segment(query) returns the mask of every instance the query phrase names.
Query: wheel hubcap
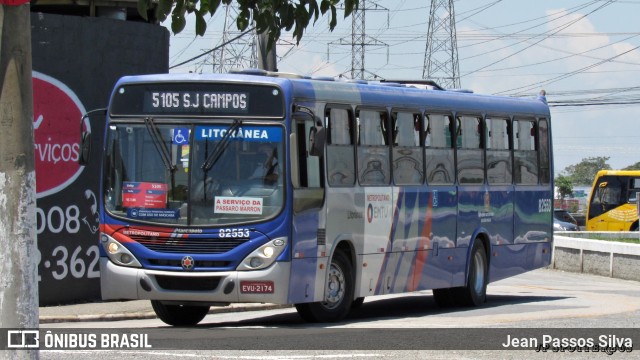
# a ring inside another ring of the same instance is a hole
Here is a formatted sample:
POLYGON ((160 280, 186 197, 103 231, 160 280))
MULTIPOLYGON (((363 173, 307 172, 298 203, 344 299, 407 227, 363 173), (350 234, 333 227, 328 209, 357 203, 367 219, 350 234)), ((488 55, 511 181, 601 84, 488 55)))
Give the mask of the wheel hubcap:
POLYGON ((328 276, 327 286, 326 293, 327 295, 324 304, 326 308, 332 309, 337 307, 341 302, 344 297, 345 290, 345 279, 344 274, 341 268, 335 264, 331 264, 328 276))
POLYGON ((476 252, 474 256, 475 274, 474 289, 477 294, 481 294, 484 288, 485 276, 484 267, 485 269, 484 259, 480 253, 481 252, 476 252))

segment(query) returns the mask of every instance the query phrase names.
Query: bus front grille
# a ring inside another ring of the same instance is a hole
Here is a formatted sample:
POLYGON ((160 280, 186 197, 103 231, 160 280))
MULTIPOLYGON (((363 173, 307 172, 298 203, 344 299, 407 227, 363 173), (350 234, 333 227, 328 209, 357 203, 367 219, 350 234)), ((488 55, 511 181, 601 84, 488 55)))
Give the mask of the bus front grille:
MULTIPOLYGON (((231 265, 231 261, 214 261, 200 260, 196 260, 194 264, 194 269, 213 268, 225 268, 231 265)), ((182 264, 181 260, 154 259, 146 259, 150 264, 154 266, 171 267, 182 269, 182 264)))
POLYGON ((148 249, 153 251, 165 253, 185 253, 208 254, 218 254, 225 253, 234 249, 249 240, 239 238, 231 239, 209 238, 200 238, 190 237, 186 238, 168 237, 143 237, 133 236, 132 239, 144 246, 148 249))

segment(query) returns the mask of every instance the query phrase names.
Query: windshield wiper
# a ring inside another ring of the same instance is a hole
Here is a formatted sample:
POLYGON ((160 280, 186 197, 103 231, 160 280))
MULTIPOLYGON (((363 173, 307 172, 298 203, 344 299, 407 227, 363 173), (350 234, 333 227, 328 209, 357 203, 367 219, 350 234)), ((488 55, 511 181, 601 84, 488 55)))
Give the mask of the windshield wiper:
POLYGON ((230 140, 231 136, 237 129, 242 123, 240 120, 236 119, 233 123, 227 130, 225 134, 221 140, 216 146, 211 153, 207 158, 201 167, 207 173, 219 159, 226 149, 230 140))
POLYGON ((152 118, 148 117, 144 119, 144 121, 147 129, 153 141, 153 143, 161 157, 163 163, 166 169, 172 172, 176 170, 176 166, 172 165, 169 150, 166 145, 162 140, 161 134, 154 122, 152 118))

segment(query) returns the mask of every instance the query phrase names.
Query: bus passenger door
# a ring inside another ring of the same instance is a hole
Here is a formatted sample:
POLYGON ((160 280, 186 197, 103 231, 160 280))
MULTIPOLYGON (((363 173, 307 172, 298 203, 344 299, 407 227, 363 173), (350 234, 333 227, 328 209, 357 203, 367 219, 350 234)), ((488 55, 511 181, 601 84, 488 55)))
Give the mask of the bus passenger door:
POLYGON ((325 212, 324 208, 325 194, 323 168, 323 151, 317 150, 323 148, 325 144, 315 144, 315 140, 322 140, 318 132, 323 132, 322 128, 317 126, 311 113, 295 114, 290 139, 291 182, 293 190, 291 239, 292 255, 291 275, 289 290, 289 303, 303 303, 313 301, 322 301, 324 294, 324 272, 319 270, 319 262, 326 262, 325 212))

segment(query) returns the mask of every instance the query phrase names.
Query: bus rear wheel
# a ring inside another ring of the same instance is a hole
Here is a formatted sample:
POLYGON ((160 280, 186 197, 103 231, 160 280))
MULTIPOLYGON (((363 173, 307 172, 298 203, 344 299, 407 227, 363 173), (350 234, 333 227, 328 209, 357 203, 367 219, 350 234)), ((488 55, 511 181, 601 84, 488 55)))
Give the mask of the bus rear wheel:
POLYGON ((433 290, 434 299, 437 305, 444 308, 458 306, 478 306, 486 302, 486 291, 488 280, 488 265, 486 252, 484 246, 480 240, 476 239, 473 246, 469 271, 467 285, 462 287, 437 289, 433 290))
POLYGON ((454 289, 454 297, 459 301, 461 306, 478 306, 486 302, 486 291, 488 280, 488 270, 487 257, 484 245, 479 239, 476 239, 473 246, 467 284, 466 286, 454 289))
POLYGON ((325 300, 320 302, 296 304, 296 308, 299 314, 305 321, 312 322, 335 322, 344 318, 348 313, 351 308, 353 302, 354 286, 354 280, 353 271, 351 263, 345 254, 341 251, 337 251, 334 255, 332 259, 327 277, 325 289, 325 300))
POLYGON ((208 306, 184 305, 169 305, 165 304, 161 301, 156 300, 152 300, 151 303, 154 311, 160 320, 169 325, 176 326, 192 326, 197 324, 208 314, 210 307, 208 306))

